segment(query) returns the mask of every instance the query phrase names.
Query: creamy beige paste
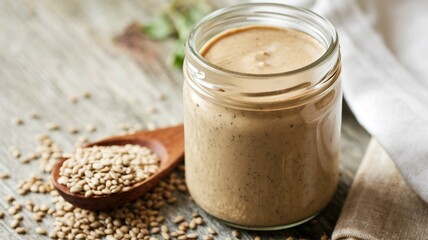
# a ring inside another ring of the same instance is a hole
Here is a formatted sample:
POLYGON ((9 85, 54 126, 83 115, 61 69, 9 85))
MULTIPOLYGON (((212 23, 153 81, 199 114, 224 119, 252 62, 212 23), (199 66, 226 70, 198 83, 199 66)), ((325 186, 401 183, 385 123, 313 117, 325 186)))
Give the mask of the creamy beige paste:
MULTIPOLYGON (((229 108, 200 97, 185 82, 184 86, 185 124, 186 178, 189 190, 195 201, 206 211, 216 217, 231 223, 249 227, 271 227, 292 224, 310 217, 322 210, 333 196, 338 182, 338 164, 341 112, 340 85, 336 84, 329 93, 302 106, 278 111, 246 111, 229 108)), ((260 74, 285 72, 306 66, 319 58, 326 51, 317 41, 308 35, 299 31, 267 27, 250 27, 230 31, 220 35, 209 41, 202 49, 201 54, 208 61, 222 68, 238 72, 260 74)))
POLYGON ((209 62, 219 67, 241 73, 266 74, 285 72, 293 70, 308 65, 318 59, 325 51, 321 44, 308 35, 296 30, 275 28, 271 27, 251 27, 231 30, 219 35, 210 41, 202 48, 201 53, 209 62))

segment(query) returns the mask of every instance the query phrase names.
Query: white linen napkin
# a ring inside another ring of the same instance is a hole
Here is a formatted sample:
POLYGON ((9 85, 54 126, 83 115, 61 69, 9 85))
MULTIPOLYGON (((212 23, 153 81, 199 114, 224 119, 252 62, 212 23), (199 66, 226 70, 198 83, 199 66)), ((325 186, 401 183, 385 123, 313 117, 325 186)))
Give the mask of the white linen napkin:
POLYGON ((338 30, 343 60, 343 69, 342 76, 345 98, 358 120, 380 143, 395 163, 407 184, 428 203, 428 1, 409 0, 405 1, 395 0, 381 0, 377 1, 367 0, 319 0, 314 2, 312 9, 330 20, 338 30))

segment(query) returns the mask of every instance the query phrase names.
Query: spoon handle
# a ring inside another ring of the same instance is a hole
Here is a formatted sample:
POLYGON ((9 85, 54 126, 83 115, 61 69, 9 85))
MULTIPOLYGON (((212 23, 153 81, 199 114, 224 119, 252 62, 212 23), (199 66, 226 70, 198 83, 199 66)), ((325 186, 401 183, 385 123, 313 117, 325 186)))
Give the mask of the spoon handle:
POLYGON ((156 152, 159 154, 166 154, 163 156, 159 156, 169 160, 167 161, 163 168, 173 168, 183 159, 184 155, 184 128, 182 124, 180 125, 158 129, 151 131, 143 131, 137 132, 129 137, 144 141, 156 142, 160 144, 152 144, 148 147, 155 148, 162 147, 166 152, 158 149, 156 152))

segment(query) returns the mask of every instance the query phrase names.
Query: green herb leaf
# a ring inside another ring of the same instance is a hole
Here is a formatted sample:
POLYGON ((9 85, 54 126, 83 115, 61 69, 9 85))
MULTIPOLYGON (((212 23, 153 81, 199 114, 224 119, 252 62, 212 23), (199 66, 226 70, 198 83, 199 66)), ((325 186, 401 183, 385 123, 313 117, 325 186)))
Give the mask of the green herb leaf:
POLYGON ((176 45, 173 53, 170 58, 170 65, 176 68, 180 68, 180 70, 183 66, 185 55, 185 50, 184 52, 185 45, 184 47, 185 43, 184 41, 178 41, 176 45))
POLYGON ((143 26, 143 31, 151 38, 157 40, 163 40, 171 36, 175 31, 168 17, 163 15, 162 15, 149 25, 143 26))
POLYGON ((204 0, 172 0, 156 20, 150 24, 142 27, 143 31, 150 37, 156 40, 164 40, 172 36, 176 36, 177 40, 177 43, 170 61, 171 65, 178 68, 182 67, 184 59, 184 44, 194 24, 207 14, 212 10, 211 6, 204 0))

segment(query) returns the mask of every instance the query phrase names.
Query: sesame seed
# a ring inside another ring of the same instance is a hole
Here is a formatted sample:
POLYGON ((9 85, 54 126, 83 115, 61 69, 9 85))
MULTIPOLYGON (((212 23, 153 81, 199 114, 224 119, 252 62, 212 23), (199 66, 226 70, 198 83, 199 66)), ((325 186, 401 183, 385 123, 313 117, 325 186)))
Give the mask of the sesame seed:
POLYGON ((58 124, 52 123, 47 123, 46 126, 47 130, 52 131, 56 131, 60 129, 60 126, 58 124))
POLYGON ((77 96, 72 96, 69 98, 70 102, 74 104, 78 102, 78 100, 77 96))
POLYGON ((6 179, 10 178, 10 174, 7 172, 0 172, 0 179, 6 179))
POLYGON ((87 99, 91 98, 92 95, 91 94, 89 91, 85 91, 84 93, 83 91, 83 98, 87 99))
POLYGON ((16 213, 18 214, 13 215, 14 219, 15 219, 19 221, 23 220, 23 215, 20 213, 16 213))
POLYGON ((211 235, 216 235, 217 233, 215 229, 211 227, 208 227, 207 229, 208 233, 213 234, 211 235))
POLYGON ((185 236, 189 239, 196 239, 198 236, 197 235, 193 233, 190 233, 185 236))
POLYGON ((16 219, 14 219, 10 224, 11 227, 13 228, 17 228, 20 224, 21 221, 16 219))
POLYGON ((19 234, 26 234, 26 232, 25 228, 21 227, 18 227, 14 230, 19 234))
POLYGON ((183 222, 185 220, 183 216, 179 215, 180 216, 176 216, 173 221, 173 222, 177 224, 183 222))
POLYGON ((159 227, 155 227, 151 229, 151 233, 154 234, 156 234, 160 232, 160 228, 159 227))
POLYGON ((44 228, 40 227, 36 227, 35 231, 40 235, 46 235, 47 233, 47 232, 44 228))
POLYGON ((16 147, 12 147, 11 146, 10 151, 13 157, 18 158, 21 156, 21 152, 16 147))
POLYGON ((164 240, 169 240, 170 238, 169 234, 164 232, 161 233, 161 234, 164 240))
POLYGON ((29 115, 31 119, 36 120, 40 119, 40 115, 37 113, 33 113, 35 112, 29 114, 29 115))
POLYGON ((24 121, 22 119, 18 118, 17 119, 16 117, 12 119, 12 123, 17 126, 23 125, 24 123, 24 121))
POLYGON ((158 99, 158 100, 162 101, 166 100, 167 97, 166 94, 162 93, 159 93, 157 97, 158 99))
POLYGON ((194 219, 196 224, 198 225, 202 225, 204 223, 202 218, 200 217, 198 217, 194 219))
POLYGON ((79 133, 79 129, 75 127, 71 127, 70 126, 69 131, 71 134, 75 134, 79 133))
POLYGON ((96 131, 96 127, 93 125, 88 125, 87 124, 86 129, 89 133, 92 133, 96 131))
POLYGON ((158 112, 158 109, 156 107, 152 106, 148 109, 149 113, 153 114, 158 112))
POLYGON ((7 195, 5 198, 6 202, 10 204, 11 203, 14 201, 15 201, 15 197, 12 195, 7 195))
POLYGON ((232 233, 232 235, 236 238, 240 238, 240 234, 237 230, 233 230, 232 233))
POLYGON ((165 225, 162 225, 161 227, 161 231, 164 233, 168 233, 169 232, 169 228, 165 225))

